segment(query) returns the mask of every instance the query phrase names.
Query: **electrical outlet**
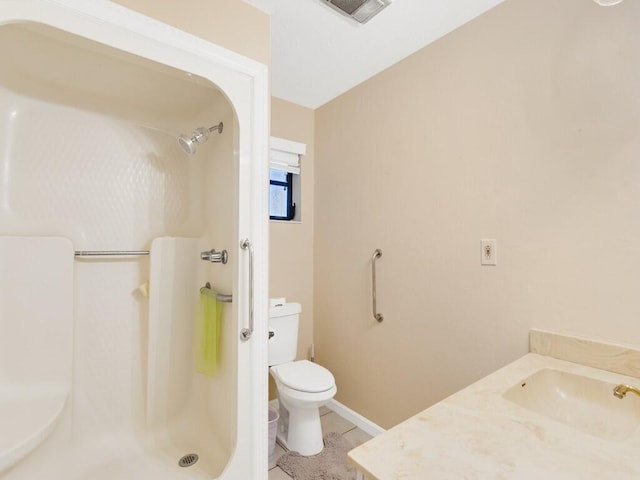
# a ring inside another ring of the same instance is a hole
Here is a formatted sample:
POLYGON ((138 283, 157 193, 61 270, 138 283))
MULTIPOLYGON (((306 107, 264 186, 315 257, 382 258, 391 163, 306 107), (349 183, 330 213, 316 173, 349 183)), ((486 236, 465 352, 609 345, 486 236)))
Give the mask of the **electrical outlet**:
POLYGON ((495 239, 482 239, 481 242, 481 265, 496 266, 497 264, 497 248, 495 239))

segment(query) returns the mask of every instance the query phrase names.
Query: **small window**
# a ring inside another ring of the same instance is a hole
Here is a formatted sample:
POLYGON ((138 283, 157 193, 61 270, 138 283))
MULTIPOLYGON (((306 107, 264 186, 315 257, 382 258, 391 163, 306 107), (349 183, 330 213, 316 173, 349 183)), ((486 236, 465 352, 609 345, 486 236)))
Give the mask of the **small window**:
POLYGON ((301 168, 300 164, 301 156, 306 154, 306 145, 288 140, 275 137, 270 137, 269 161, 270 201, 269 212, 271 220, 280 221, 292 221, 296 223, 302 222, 301 213, 301 168))
POLYGON ((282 170, 271 168, 270 171, 270 219, 275 220, 292 220, 295 215, 295 204, 293 201, 293 174, 282 170))

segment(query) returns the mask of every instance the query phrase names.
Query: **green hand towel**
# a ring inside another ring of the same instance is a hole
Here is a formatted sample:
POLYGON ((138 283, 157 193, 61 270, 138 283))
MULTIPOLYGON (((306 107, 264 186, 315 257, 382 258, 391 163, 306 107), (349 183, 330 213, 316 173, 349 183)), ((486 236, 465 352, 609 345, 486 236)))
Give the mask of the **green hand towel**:
POLYGON ((216 300, 216 292, 212 290, 200 294, 200 309, 196 340, 196 372, 212 377, 216 376, 217 370, 217 363, 221 325, 222 308, 222 304, 216 300))

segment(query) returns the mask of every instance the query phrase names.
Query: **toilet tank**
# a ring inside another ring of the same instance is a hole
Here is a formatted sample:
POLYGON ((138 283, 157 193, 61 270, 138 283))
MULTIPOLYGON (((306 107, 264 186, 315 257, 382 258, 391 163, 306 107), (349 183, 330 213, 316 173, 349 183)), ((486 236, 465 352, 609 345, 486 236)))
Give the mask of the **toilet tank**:
POLYGON ((298 303, 286 303, 283 298, 282 302, 272 301, 269 310, 269 332, 270 338, 268 342, 268 362, 269 366, 282 364, 295 360, 297 353, 299 318, 302 306, 298 303))

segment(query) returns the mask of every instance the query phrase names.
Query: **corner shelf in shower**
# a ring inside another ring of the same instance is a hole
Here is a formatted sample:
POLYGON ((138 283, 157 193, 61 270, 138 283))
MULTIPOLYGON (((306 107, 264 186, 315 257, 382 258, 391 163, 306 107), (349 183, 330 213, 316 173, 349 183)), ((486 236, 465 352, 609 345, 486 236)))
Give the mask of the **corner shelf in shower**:
POLYGON ((24 386, 0 385, 0 448, 0 474, 17 463, 38 447, 49 436, 56 426, 64 410, 68 396, 67 392, 61 388, 54 386, 24 386))

